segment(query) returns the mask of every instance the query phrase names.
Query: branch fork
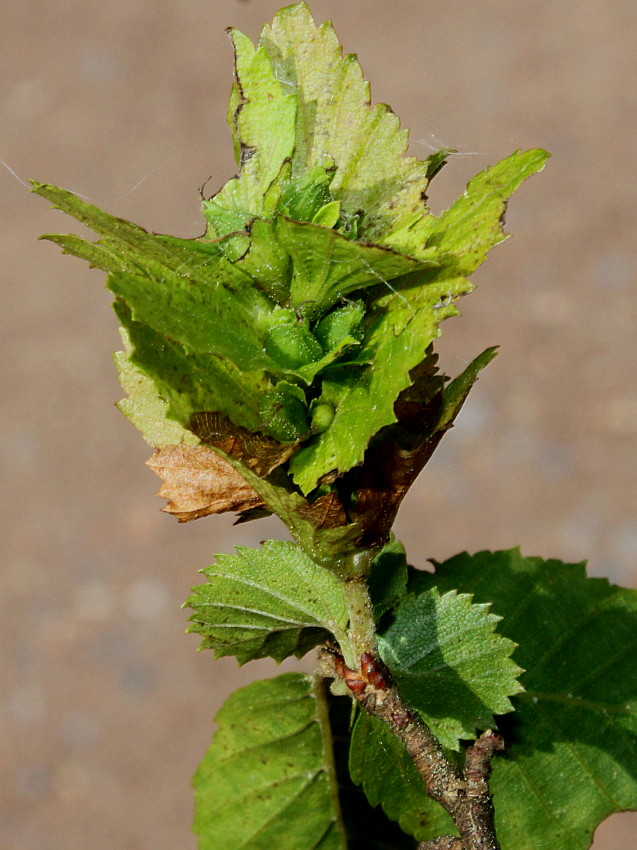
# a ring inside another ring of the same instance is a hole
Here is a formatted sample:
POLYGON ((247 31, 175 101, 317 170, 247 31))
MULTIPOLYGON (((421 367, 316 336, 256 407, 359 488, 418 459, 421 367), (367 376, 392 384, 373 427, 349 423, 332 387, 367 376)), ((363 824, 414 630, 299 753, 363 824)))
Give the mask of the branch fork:
POLYGON ((504 749, 503 739, 490 729, 484 732, 466 752, 464 768, 462 770, 447 759, 439 742, 429 728, 404 702, 381 660, 368 653, 362 653, 360 661, 360 670, 350 670, 338 652, 326 648, 321 654, 318 667, 322 675, 342 680, 365 712, 384 721, 403 744, 422 778, 430 797, 442 805, 453 819, 460 836, 443 836, 422 843, 418 850, 501 850, 495 832, 493 805, 489 785, 492 759, 496 752, 504 749))

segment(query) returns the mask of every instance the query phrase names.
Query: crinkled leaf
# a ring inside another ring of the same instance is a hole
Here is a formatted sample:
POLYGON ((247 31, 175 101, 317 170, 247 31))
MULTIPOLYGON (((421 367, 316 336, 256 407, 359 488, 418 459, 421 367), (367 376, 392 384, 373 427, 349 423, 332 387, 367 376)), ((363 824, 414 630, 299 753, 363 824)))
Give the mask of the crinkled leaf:
POLYGON ((484 170, 470 180, 463 195, 446 211, 437 217, 430 216, 422 222, 428 248, 434 247, 456 259, 451 268, 457 274, 469 275, 482 264, 491 248, 508 238, 503 231, 503 220, 508 199, 526 179, 542 170, 549 156, 545 150, 537 149, 526 151, 518 150, 495 165, 484 170))
POLYGON ((425 359, 409 374, 413 384, 402 392, 394 406, 398 423, 384 429, 375 437, 366 453, 364 467, 349 473, 345 480, 356 491, 356 502, 350 513, 351 518, 381 538, 389 533, 403 498, 436 449, 447 430, 451 427, 480 371, 493 359, 497 349, 491 348, 479 355, 464 371, 445 388, 446 377, 437 373, 435 354, 429 349, 425 359))
POLYGON ((277 365, 265 354, 263 344, 270 326, 258 331, 259 318, 256 311, 251 315, 247 313, 242 316, 234 297, 226 298, 227 291, 220 287, 215 289, 194 285, 183 277, 166 273, 160 284, 147 276, 118 273, 109 275, 107 282, 108 288, 129 305, 133 320, 147 325, 174 342, 180 344, 188 355, 212 355, 228 360, 243 372, 277 370, 277 365))
POLYGON ((235 655, 241 665, 251 659, 269 656, 280 662, 292 654, 301 656, 318 643, 333 634, 346 653, 349 645, 346 630, 348 618, 343 586, 332 574, 309 559, 300 548, 291 542, 268 541, 259 550, 237 547, 237 555, 218 555, 216 563, 203 571, 209 582, 195 588, 187 603, 193 610, 191 631, 203 635, 202 648, 213 648, 217 656, 235 655))
POLYGON ((217 715, 218 728, 213 743, 195 774, 196 803, 194 829, 199 839, 198 850, 271 850, 275 847, 284 850, 346 850, 348 845, 341 818, 332 752, 332 743, 327 712, 318 684, 300 673, 288 673, 269 680, 256 682, 233 692, 217 715))
POLYGON ((428 259, 418 261, 385 248, 350 241, 336 231, 312 224, 292 221, 281 216, 277 221, 276 233, 277 239, 291 257, 293 266, 290 295, 292 304, 306 315, 315 318, 321 316, 343 296, 365 287, 375 286, 381 281, 388 281, 437 265, 433 250, 428 259))
POLYGON ((458 313, 453 301, 473 288, 466 277, 483 261, 489 249, 503 239, 501 221, 506 199, 528 177, 542 168, 548 156, 543 150, 515 154, 496 166, 483 172, 471 181, 463 198, 438 220, 431 216, 430 241, 446 254, 440 267, 418 273, 417 285, 410 285, 409 275, 397 288, 388 283, 381 287, 382 294, 373 301, 366 314, 366 332, 355 361, 366 365, 359 375, 337 371, 327 372, 323 382, 323 394, 336 404, 335 416, 329 428, 300 449, 291 462, 295 480, 304 492, 309 492, 323 475, 335 469, 342 472, 360 463, 371 437, 383 427, 396 421, 394 404, 400 392, 411 384, 410 371, 422 361, 426 349, 440 333, 439 325, 442 320, 458 313), (447 216, 452 232, 446 239, 442 225, 434 224, 447 216))
POLYGON ((506 552, 482 552, 472 556, 463 553, 436 567, 436 574, 414 573, 412 589, 428 591, 435 585, 442 591, 453 588, 474 594, 479 603, 490 603, 502 619, 497 629, 520 645, 515 655, 526 671, 521 679, 526 691, 514 698, 515 714, 501 721, 507 747, 504 757, 495 758, 491 786, 495 801, 497 831, 503 850, 532 850, 545 845, 557 850, 585 850, 590 846, 596 826, 610 813, 637 808, 637 666, 634 661, 637 642, 637 591, 613 586, 605 579, 587 579, 584 565, 522 557, 517 549, 506 552))
POLYGON ((189 425, 190 431, 205 444, 221 450, 227 455, 241 462, 261 477, 267 476, 286 461, 294 451, 294 446, 280 443, 276 440, 265 435, 236 426, 229 418, 215 412, 200 412, 192 416, 189 425))
POLYGON ((191 446, 173 445, 160 448, 146 463, 162 480, 163 484, 157 495, 168 500, 164 511, 174 516, 182 523, 206 516, 229 511, 243 512, 264 506, 262 499, 237 471, 227 461, 203 445, 191 446))
POLYGON ((457 834, 453 821, 443 808, 428 796, 423 780, 401 742, 382 720, 360 712, 353 729, 350 752, 350 771, 353 782, 362 785, 369 802, 372 806, 380 805, 391 820, 398 822, 404 831, 420 842, 446 834, 457 834))
POLYGON ((450 151, 441 151, 422 163, 406 155, 407 133, 387 106, 370 106, 369 87, 354 56, 344 56, 330 24, 316 27, 305 4, 282 9, 254 47, 246 37, 233 30, 238 82, 231 94, 231 121, 241 169, 204 207, 210 226, 209 239, 187 240, 151 234, 53 186, 35 183, 34 190, 99 234, 99 242, 88 242, 75 236, 50 236, 64 249, 109 272, 108 285, 116 296, 116 309, 132 342, 131 364, 154 383, 158 397, 168 405, 166 415, 187 429, 193 413, 219 411, 244 429, 265 432, 282 442, 301 443, 290 466, 296 483, 307 494, 328 474, 339 475, 359 464, 373 435, 396 420, 394 405, 446 317, 457 313, 452 303, 471 288, 466 278, 484 259, 489 249, 502 239, 501 220, 507 198, 525 178, 543 167, 544 151, 517 153, 471 180, 463 197, 438 218, 425 207, 424 191, 450 151), (366 310, 353 335, 319 334, 321 324, 349 293, 366 310))
POLYGON ((509 697, 522 689, 516 678, 522 671, 510 658, 516 644, 495 632, 495 627, 500 618, 489 613, 487 604, 472 604, 471 596, 451 590, 441 595, 435 586, 423 593, 405 597, 396 610, 393 623, 382 634, 379 644, 381 655, 391 672, 408 704, 417 710, 444 746, 458 750, 460 739, 476 738, 476 729, 486 729, 494 724, 494 714, 502 714, 513 710, 509 697))
POLYGON ((382 428, 396 421, 394 404, 400 392, 411 384, 409 372, 423 359, 426 348, 438 334, 437 323, 455 312, 454 308, 440 300, 447 291, 447 287, 434 284, 384 296, 377 299, 367 313, 365 335, 355 360, 359 367, 337 367, 327 370, 323 379, 321 399, 335 407, 335 415, 329 428, 302 446, 292 459, 291 466, 295 481, 304 492, 311 492, 321 477, 334 470, 343 472, 360 463, 371 438, 382 428))
MULTIPOLYGON (((354 216, 362 209, 364 214, 358 236, 361 241, 382 243, 382 236, 427 213, 422 198, 428 184, 427 164, 406 156, 409 132, 400 129, 400 121, 384 103, 371 107, 369 85, 354 54, 342 56, 342 49, 330 22, 316 27, 306 4, 301 3, 282 10, 276 15, 272 25, 264 27, 259 44, 267 51, 283 91, 297 94, 296 138, 292 158, 292 176, 298 176, 313 166, 333 161, 335 169, 330 188, 335 200, 340 201, 344 216, 354 216)), ((265 131, 259 140, 262 146, 270 143, 265 131)))
POLYGON ((199 438, 168 417, 168 404, 160 397, 153 381, 134 365, 130 359, 132 348, 126 331, 122 328, 122 336, 125 350, 115 353, 114 358, 122 387, 128 396, 117 404, 118 409, 140 430, 147 443, 154 447, 183 445, 194 446, 199 443, 199 438))
POLYGON ((347 523, 347 513, 336 491, 331 490, 312 502, 299 508, 299 514, 310 521, 318 530, 326 530, 341 527, 347 523))
POLYGON ((280 171, 285 160, 290 157, 294 149, 297 101, 296 93, 285 89, 277 78, 264 48, 255 49, 250 40, 235 28, 230 33, 235 51, 235 64, 239 97, 234 92, 230 105, 236 105, 232 119, 240 150, 241 173, 228 182, 215 198, 216 203, 231 209, 253 215, 268 213, 263 204, 268 190, 280 171))
POLYGON ((128 307, 122 300, 114 304, 116 314, 128 334, 132 347, 130 358, 133 365, 151 379, 156 388, 158 396, 168 403, 168 416, 187 428, 194 413, 204 411, 218 411, 226 415, 235 423, 248 429, 258 429, 262 426, 261 407, 263 400, 273 389, 261 372, 242 372, 230 361, 204 354, 188 355, 180 344, 172 341, 149 326, 134 320, 128 307))
POLYGON ((344 579, 360 573, 360 562, 358 556, 361 527, 353 522, 337 526, 324 523, 324 513, 321 509, 315 513, 312 509, 313 505, 305 499, 292 487, 288 476, 278 469, 266 478, 259 477, 247 464, 216 446, 211 446, 212 450, 218 453, 237 470, 261 497, 268 508, 282 519, 296 540, 312 560, 344 579))

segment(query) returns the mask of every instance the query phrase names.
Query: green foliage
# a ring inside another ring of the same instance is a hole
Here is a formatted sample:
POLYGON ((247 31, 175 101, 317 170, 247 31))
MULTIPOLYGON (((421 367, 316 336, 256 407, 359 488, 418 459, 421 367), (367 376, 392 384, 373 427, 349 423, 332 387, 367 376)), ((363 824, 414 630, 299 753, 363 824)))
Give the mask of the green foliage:
POLYGON ((597 824, 613 812, 637 808, 637 784, 634 766, 637 760, 637 668, 634 662, 637 628, 637 591, 611 586, 606 579, 587 579, 583 565, 521 557, 519 551, 459 555, 437 566, 435 574, 414 573, 410 585, 415 592, 429 592, 435 585, 442 593, 452 589, 473 594, 478 603, 489 603, 502 618, 498 631, 519 644, 515 657, 526 670, 521 679, 525 691, 514 698, 515 713, 501 721, 508 743, 505 757, 496 759, 492 779, 498 834, 503 850, 530 850, 546 844, 558 850, 584 850, 589 847, 597 824))
POLYGON ((377 718, 359 713, 351 735, 350 760, 350 769, 352 780, 363 787, 369 803, 373 806, 381 806, 388 818, 399 823, 402 830, 419 841, 424 841, 445 834, 457 834, 452 819, 440 805, 431 800, 413 762, 400 742, 386 724, 377 718))
POLYGON ((503 238, 501 222, 506 200, 524 179, 542 168, 547 155, 542 151, 518 152, 472 179, 464 196, 439 217, 432 215, 424 202, 427 186, 450 152, 445 150, 423 162, 405 155, 409 136, 386 105, 369 106, 369 86, 354 55, 344 56, 330 24, 316 27, 304 3, 282 10, 263 31, 256 47, 239 31, 232 31, 237 77, 228 112, 241 171, 204 205, 209 236, 191 241, 156 235, 105 213, 68 192, 40 183, 33 189, 100 235, 95 244, 74 236, 48 236, 64 249, 105 270, 132 348, 118 357, 125 387, 130 388, 125 361, 155 384, 157 423, 139 419, 129 404, 128 414, 151 440, 157 440, 167 418, 189 430, 193 415, 211 410, 228 416, 235 425, 296 445, 288 470, 303 493, 311 493, 327 473, 344 473, 361 462, 373 435, 397 420, 393 406, 438 333, 441 320, 455 314, 454 300, 472 289, 467 278, 503 238))
POLYGON ((348 850, 415 850, 415 843, 412 837, 388 818, 381 807, 370 805, 364 791, 352 781, 349 758, 352 727, 352 709, 351 700, 347 697, 337 697, 326 690, 325 694, 328 707, 341 812, 346 833, 348 850))
POLYGON ((404 545, 393 538, 378 554, 372 563, 367 581, 371 602, 373 606, 374 618, 377 623, 381 620, 382 615, 396 606, 404 595, 406 591, 408 578, 408 568, 404 545))
POLYGON ((203 571, 209 582, 195 588, 187 603, 193 610, 191 631, 203 635, 202 648, 214 648, 216 656, 234 655, 241 665, 252 659, 269 656, 279 662, 293 654, 300 657, 327 638, 334 638, 347 652, 349 643, 346 631, 349 617, 342 584, 333 574, 318 566, 294 544, 289 542, 269 541, 259 550, 237 547, 237 555, 218 555, 216 563, 203 571))
POLYGON ((174 445, 196 445, 200 442, 198 437, 168 417, 168 403, 159 394, 155 383, 136 367, 131 359, 132 347, 126 331, 121 329, 122 337, 125 350, 116 353, 114 357, 121 385, 128 396, 118 403, 118 408, 141 432, 147 443, 155 448, 174 445))
MULTIPOLYGON (((462 196, 438 217, 426 206, 431 182, 453 152, 444 148, 423 161, 407 156, 408 134, 387 105, 371 105, 369 88, 355 55, 344 55, 330 23, 316 26, 305 3, 281 10, 255 43, 233 29, 236 77, 227 111, 239 172, 203 204, 206 237, 188 240, 150 233, 52 185, 34 182, 34 191, 98 234, 95 243, 70 234, 45 237, 106 272, 125 346, 114 357, 126 397, 118 406, 154 448, 170 511, 183 521, 217 511, 240 510, 244 519, 275 512, 296 541, 268 543, 219 557, 187 601, 193 611, 191 628, 217 656, 235 656, 240 664, 267 656, 278 662, 324 644, 316 675, 287 674, 237 690, 218 714, 219 731, 195 777, 198 850, 280 847, 284 850, 413 850, 416 843, 463 830, 427 793, 423 779, 400 740, 423 720, 447 751, 430 756, 459 783, 483 777, 466 743, 497 722, 506 740, 505 756, 494 759, 492 785, 501 850, 586 850, 601 818, 637 805, 637 670, 634 663, 637 594, 585 576, 583 566, 522 558, 517 551, 459 555, 428 573, 414 571, 390 529, 400 502, 454 420, 479 374, 497 353, 489 347, 452 381, 439 371, 433 345, 444 319, 457 314, 456 300, 473 289, 469 277, 502 240, 506 202, 524 180, 544 168, 545 150, 518 151, 472 178, 462 196), (370 716, 336 694, 353 693, 370 716), (324 682, 336 678, 331 696, 324 682)), ((453 785, 455 800, 476 787, 453 785)))
POLYGON ((431 223, 431 239, 439 241, 442 251, 436 255, 440 267, 422 271, 417 277, 408 274, 402 279, 378 281, 366 311, 364 336, 352 362, 363 368, 360 373, 345 368, 328 370, 322 382, 322 398, 335 407, 335 415, 329 429, 312 439, 293 456, 291 466, 295 481, 306 492, 311 491, 321 476, 332 469, 347 470, 359 463, 372 436, 385 426, 395 421, 394 404, 400 392, 411 384, 410 373, 423 359, 424 351, 439 334, 438 326, 443 319, 457 314, 452 302, 472 289, 466 277, 482 262, 488 250, 503 239, 500 224, 506 198, 527 177, 541 168, 546 158, 544 152, 532 151, 527 154, 514 154, 494 169, 488 169, 472 181, 465 196, 445 214, 457 230, 464 230, 467 254, 450 253, 460 240, 459 232, 447 241, 441 237, 437 224, 431 223))
POLYGON ((443 745, 452 749, 458 748, 460 739, 475 738, 476 727, 484 730, 494 724, 494 714, 502 714, 513 710, 509 697, 522 690, 516 678, 522 670, 509 658, 516 644, 494 631, 500 618, 488 612, 488 604, 472 604, 470 596, 452 589, 442 595, 434 587, 417 595, 407 595, 395 611, 394 622, 382 633, 379 644, 380 653, 407 702, 417 710, 443 745))
POLYGON ((231 695, 217 715, 218 729, 213 743, 197 771, 194 781, 196 792, 195 830, 199 838, 199 850, 218 850, 223 847, 234 850, 270 850, 275 847, 285 850, 348 850, 341 819, 327 710, 317 684, 302 674, 288 673, 266 681, 258 681, 236 691, 231 695))

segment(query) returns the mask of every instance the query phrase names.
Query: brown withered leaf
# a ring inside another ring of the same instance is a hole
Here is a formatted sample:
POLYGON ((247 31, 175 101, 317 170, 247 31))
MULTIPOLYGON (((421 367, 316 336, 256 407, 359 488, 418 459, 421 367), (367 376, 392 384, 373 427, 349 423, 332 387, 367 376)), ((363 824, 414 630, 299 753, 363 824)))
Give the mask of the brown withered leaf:
POLYGON ((264 502, 239 474, 225 460, 203 445, 191 447, 181 445, 159 448, 146 463, 164 481, 158 495, 168 500, 164 511, 173 515, 182 523, 212 514, 230 511, 241 512, 264 506, 264 502))
POLYGON ((225 415, 215 412, 202 412, 193 414, 188 427, 203 443, 216 446, 230 456, 241 461, 261 477, 265 477, 289 459, 296 448, 297 443, 281 443, 266 435, 258 433, 253 433, 244 428, 235 425, 225 415))
POLYGON ((348 521, 347 514, 339 497, 334 491, 321 496, 311 504, 305 505, 299 508, 299 514, 310 522, 317 528, 329 529, 344 526, 348 521))

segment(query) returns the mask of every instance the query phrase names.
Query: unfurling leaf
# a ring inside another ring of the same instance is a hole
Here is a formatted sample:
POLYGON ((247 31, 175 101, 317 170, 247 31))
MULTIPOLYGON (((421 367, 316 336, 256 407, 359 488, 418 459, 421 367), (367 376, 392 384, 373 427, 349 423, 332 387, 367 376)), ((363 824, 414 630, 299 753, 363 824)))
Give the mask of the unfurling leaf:
POLYGON ((526 690, 513 698, 515 712, 500 722, 506 745, 505 754, 494 761, 491 788, 494 795, 497 833, 503 850, 535 850, 546 845, 554 850, 588 850, 598 823, 614 812, 637 809, 637 666, 634 659, 637 642, 637 591, 611 585, 606 579, 587 579, 584 565, 522 557, 518 550, 459 555, 436 567, 435 574, 414 571, 411 584, 416 593, 436 587, 442 592, 455 588, 473 594, 477 603, 491 603, 493 611, 502 617, 497 630, 519 644, 515 657, 526 670, 520 680, 526 690))
POLYGON ((489 605, 472 603, 471 596, 451 590, 441 595, 435 586, 423 593, 405 597, 396 609, 394 620, 381 636, 379 646, 381 654, 407 703, 419 712, 443 745, 451 749, 458 749, 460 740, 476 738, 476 729, 485 730, 494 724, 494 714, 503 714, 513 710, 509 697, 523 689, 516 679, 522 671, 510 658, 516 644, 494 631, 500 617, 488 613, 489 605))
POLYGON ((445 387, 446 377, 436 372, 437 356, 430 350, 426 358, 410 373, 413 384, 401 393, 395 405, 396 425, 387 427, 378 433, 367 450, 362 470, 352 470, 349 476, 356 492, 356 502, 350 515, 372 534, 384 537, 389 533, 401 503, 413 483, 436 449, 444 435, 452 426, 480 372, 495 357, 496 349, 491 347, 477 357, 462 373, 445 387))
POLYGON ((186 522, 209 515, 230 511, 243 512, 265 505, 263 501, 245 480, 227 461, 205 446, 186 446, 181 445, 159 448, 146 463, 164 482, 157 494, 168 500, 164 511, 173 515, 181 522, 186 522))

